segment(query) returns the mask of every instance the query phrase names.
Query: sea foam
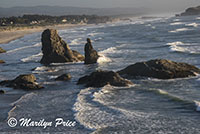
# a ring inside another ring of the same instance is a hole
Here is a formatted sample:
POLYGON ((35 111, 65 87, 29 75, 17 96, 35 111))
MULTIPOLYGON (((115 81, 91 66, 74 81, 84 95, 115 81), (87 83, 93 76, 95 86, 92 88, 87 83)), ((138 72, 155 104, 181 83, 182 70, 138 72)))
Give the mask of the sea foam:
POLYGON ((198 27, 200 25, 196 23, 190 23, 188 24, 184 24, 187 26, 198 27))
POLYGON ((185 23, 182 22, 174 22, 169 24, 173 26, 174 25, 181 25, 185 23))
POLYGON ((192 29, 185 28, 181 28, 179 29, 175 29, 177 30, 168 31, 171 33, 176 33, 186 31, 188 31, 192 29))
POLYGON ((21 59, 21 61, 25 62, 34 61, 38 61, 41 57, 43 55, 41 51, 40 53, 39 53, 35 55, 34 55, 21 59))
POLYGON ((180 45, 184 45, 184 43, 182 42, 176 41, 178 42, 167 43, 167 46, 168 44, 171 51, 183 52, 187 51, 187 49, 182 47, 180 47, 180 45))

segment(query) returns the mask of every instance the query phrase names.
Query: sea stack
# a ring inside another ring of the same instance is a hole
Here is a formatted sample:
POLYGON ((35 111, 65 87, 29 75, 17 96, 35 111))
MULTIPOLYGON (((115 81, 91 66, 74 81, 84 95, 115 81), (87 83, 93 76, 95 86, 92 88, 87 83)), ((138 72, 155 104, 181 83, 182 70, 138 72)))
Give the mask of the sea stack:
POLYGON ((87 64, 92 64, 97 63, 97 61, 99 57, 99 56, 96 50, 94 49, 93 48, 91 41, 88 37, 87 39, 87 43, 85 45, 85 49, 84 47, 85 53, 85 59, 84 63, 87 64))
POLYGON ((40 62, 40 63, 44 64, 57 63, 72 62, 83 61, 85 57, 76 51, 70 49, 66 42, 62 40, 62 39, 58 34, 57 30, 53 29, 46 29, 42 34, 42 40, 41 38, 42 44, 42 48, 43 56, 40 62))

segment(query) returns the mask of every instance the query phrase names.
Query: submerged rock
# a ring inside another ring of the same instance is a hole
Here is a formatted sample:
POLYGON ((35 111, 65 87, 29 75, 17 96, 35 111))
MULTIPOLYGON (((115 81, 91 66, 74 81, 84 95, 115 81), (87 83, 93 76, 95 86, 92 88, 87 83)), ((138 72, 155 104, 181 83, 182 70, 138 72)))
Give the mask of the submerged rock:
POLYGON ((105 71, 100 70, 96 71, 92 73, 88 76, 88 75, 81 78, 79 80, 77 84, 85 84, 86 87, 102 87, 108 84, 112 85, 113 86, 120 86, 118 87, 127 86, 133 84, 132 82, 124 79, 119 76, 119 74, 112 71, 105 71))
POLYGON ((13 87, 15 89, 19 89, 30 90, 34 90, 43 88, 45 87, 43 87, 37 83, 36 82, 36 77, 32 74, 23 74, 25 75, 21 75, 16 78, 13 80, 7 80, 0 82, 0 86, 1 85, 8 87, 13 87))
POLYGON ((0 90, 0 94, 5 94, 5 91, 4 90, 0 90))
POLYGON ((51 29, 46 29, 42 34, 42 40, 41 38, 42 44, 42 48, 43 56, 40 62, 43 64, 57 63, 72 62, 83 61, 85 57, 76 51, 70 49, 66 42, 62 40, 62 39, 58 34, 57 30, 51 29))
POLYGON ((0 59, 0 64, 2 64, 6 62, 2 60, 1 61, 0 59))
POLYGON ((85 45, 85 49, 84 47, 85 53, 85 62, 83 63, 88 64, 92 64, 97 63, 97 61, 99 57, 99 56, 96 50, 94 49, 93 48, 91 41, 88 37, 87 39, 87 43, 85 45))
POLYGON ((5 53, 6 51, 2 48, 0 46, 0 53, 5 53))
POLYGON ((117 72, 121 75, 126 75, 135 77, 139 76, 146 77, 150 77, 162 79, 166 79, 181 78, 193 76, 195 76, 200 73, 200 69, 192 65, 190 65, 186 63, 180 63, 168 60, 162 59, 154 59, 156 60, 152 60, 145 62, 141 62, 131 65, 120 71, 117 72))
POLYGON ((71 75, 69 74, 64 74, 60 76, 55 79, 57 81, 69 81, 71 79, 71 75))

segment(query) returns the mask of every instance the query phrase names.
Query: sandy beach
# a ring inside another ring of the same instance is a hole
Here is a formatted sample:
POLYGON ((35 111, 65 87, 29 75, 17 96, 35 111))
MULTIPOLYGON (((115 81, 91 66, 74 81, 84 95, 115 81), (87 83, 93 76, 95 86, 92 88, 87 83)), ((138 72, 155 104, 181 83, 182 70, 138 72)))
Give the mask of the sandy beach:
POLYGON ((61 25, 45 26, 29 27, 31 28, 27 27, 25 27, 19 28, 19 27, 11 29, 11 30, 0 31, 0 44, 8 43, 13 40, 20 38, 28 34, 34 33, 36 32, 40 32, 48 28, 51 28, 59 30, 60 29, 64 29, 73 27, 82 26, 86 24, 59 24, 61 25))

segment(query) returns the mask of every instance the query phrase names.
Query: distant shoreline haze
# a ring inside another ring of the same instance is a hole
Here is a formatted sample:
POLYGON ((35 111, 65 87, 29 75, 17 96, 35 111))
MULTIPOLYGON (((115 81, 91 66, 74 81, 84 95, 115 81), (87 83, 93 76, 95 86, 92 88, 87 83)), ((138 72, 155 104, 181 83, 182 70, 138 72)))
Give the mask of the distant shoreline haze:
POLYGON ((89 15, 95 15, 104 16, 123 15, 137 15, 149 13, 150 9, 144 8, 88 8, 80 7, 76 7, 52 6, 37 6, 23 7, 19 7, 19 6, 17 7, 6 8, 0 7, 0 17, 5 17, 18 16, 22 16, 25 14, 30 14, 49 15, 55 16, 68 15, 84 15, 82 14, 89 15))

